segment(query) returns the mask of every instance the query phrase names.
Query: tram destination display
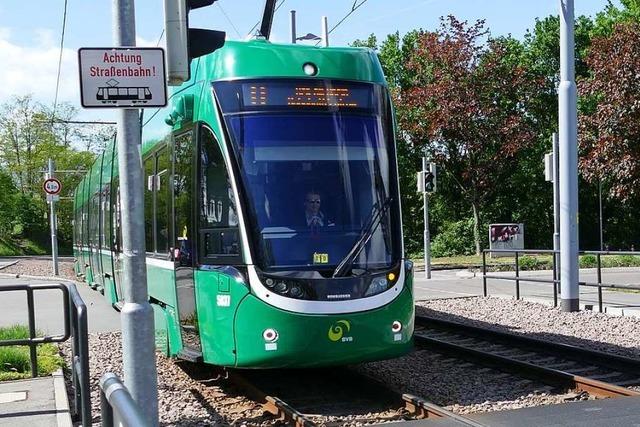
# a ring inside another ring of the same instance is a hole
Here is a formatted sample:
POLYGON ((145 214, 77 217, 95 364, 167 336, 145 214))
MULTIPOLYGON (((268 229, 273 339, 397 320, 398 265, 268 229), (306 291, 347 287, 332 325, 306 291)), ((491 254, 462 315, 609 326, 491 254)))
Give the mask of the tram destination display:
POLYGON ((245 107, 335 107, 348 109, 352 108, 363 109, 370 109, 372 104, 372 94, 369 87, 358 84, 348 83, 328 84, 322 81, 317 82, 283 81, 262 81, 262 82, 242 83, 242 96, 245 107))
POLYGON ((163 48, 82 48, 78 51, 80 75, 81 103, 84 108, 131 108, 162 107, 167 104, 167 96, 165 70, 164 52, 163 48))

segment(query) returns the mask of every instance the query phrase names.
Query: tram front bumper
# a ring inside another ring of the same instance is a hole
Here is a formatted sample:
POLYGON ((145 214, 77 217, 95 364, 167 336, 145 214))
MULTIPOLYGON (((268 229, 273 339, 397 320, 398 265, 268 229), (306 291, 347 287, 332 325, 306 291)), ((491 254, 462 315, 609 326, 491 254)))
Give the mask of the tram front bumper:
POLYGON ((414 327, 414 305, 412 293, 409 287, 405 287, 398 297, 385 306, 364 312, 326 315, 316 315, 288 312, 266 304, 252 295, 245 298, 240 305, 236 314, 234 329, 236 333, 236 367, 259 368, 279 368, 316 367, 357 363, 398 357, 407 353, 412 347, 412 339, 414 327), (399 331, 397 322, 402 325, 399 331))

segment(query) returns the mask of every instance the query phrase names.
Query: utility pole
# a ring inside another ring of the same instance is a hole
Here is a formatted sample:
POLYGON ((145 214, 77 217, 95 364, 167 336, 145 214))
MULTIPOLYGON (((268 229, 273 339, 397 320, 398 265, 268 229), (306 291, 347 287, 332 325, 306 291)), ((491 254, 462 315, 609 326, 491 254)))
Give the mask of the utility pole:
MULTIPOLYGON (((59 276, 58 259, 58 251, 57 228, 57 219, 55 205, 55 197, 51 197, 49 201, 50 207, 50 226, 51 238, 52 256, 53 272, 54 276, 59 276)), ((48 159, 48 178, 55 178, 55 165, 53 159, 48 159)))
MULTIPOLYGON (((425 191, 423 192, 424 216, 424 253, 425 275, 425 279, 431 279, 430 244, 429 219, 429 195, 425 188, 425 191)), ((423 174, 428 174, 428 161, 425 155, 422 159, 422 168, 423 174)))
POLYGON ((604 248, 603 241, 603 219, 602 196, 602 176, 600 176, 599 179, 598 189, 599 201, 599 227, 600 247, 600 251, 604 251, 603 246, 604 248))
POLYGON ((290 28, 291 42, 292 44, 296 44, 296 36, 297 38, 296 31, 296 11, 291 9, 290 14, 290 28))
POLYGON ((574 0, 560 0, 560 82, 558 90, 559 104, 559 147, 561 164, 560 171, 560 203, 561 213, 560 217, 561 305, 562 311, 571 312, 579 310, 578 232, 578 203, 577 108, 577 98, 575 81, 574 34, 574 0))
POLYGON ((559 145, 558 134, 554 133, 552 138, 553 148, 553 192, 554 226, 553 243, 554 255, 556 263, 556 273, 555 271, 556 278, 560 278, 560 254, 556 252, 560 250, 560 202, 559 179, 559 145))
POLYGON ((324 47, 328 47, 329 45, 329 40, 328 21, 327 16, 322 16, 321 20, 322 32, 322 42, 324 47))
MULTIPOLYGON (((145 254, 144 199, 144 188, 141 153, 139 110, 132 108, 118 110, 118 129, 117 133, 118 163, 120 182, 120 195, 122 207, 123 271, 124 306, 121 311, 123 361, 125 385, 140 408, 150 426, 158 426, 158 415, 157 377, 155 351, 153 310, 148 300, 145 254)), ((136 43, 134 0, 113 0, 113 34, 115 45, 134 47, 136 43)))

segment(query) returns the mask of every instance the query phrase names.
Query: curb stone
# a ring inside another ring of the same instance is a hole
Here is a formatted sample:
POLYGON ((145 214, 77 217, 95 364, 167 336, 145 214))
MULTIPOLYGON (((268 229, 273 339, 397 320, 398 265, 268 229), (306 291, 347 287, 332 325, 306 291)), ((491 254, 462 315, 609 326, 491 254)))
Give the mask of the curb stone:
POLYGON ((73 427, 71 416, 68 396, 67 394, 64 376, 61 367, 53 373, 55 403, 57 423, 58 427, 73 427))

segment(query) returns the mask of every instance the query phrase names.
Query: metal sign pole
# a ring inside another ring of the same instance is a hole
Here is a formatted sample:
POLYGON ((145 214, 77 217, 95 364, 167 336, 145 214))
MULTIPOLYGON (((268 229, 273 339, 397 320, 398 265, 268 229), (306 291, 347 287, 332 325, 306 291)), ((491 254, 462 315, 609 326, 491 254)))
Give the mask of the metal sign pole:
MULTIPOLYGON (((429 208, 429 200, 428 193, 425 187, 425 191, 423 191, 424 215, 424 253, 425 275, 426 280, 431 278, 430 250, 429 216, 428 212, 429 208)), ((428 171, 428 165, 427 158, 423 156, 422 161, 422 166, 423 174, 426 174, 428 171)))
MULTIPOLYGON (((553 197, 554 223, 553 246, 554 251, 559 251, 560 247, 560 219, 559 176, 559 142, 557 133, 554 133, 552 138, 553 146, 553 168, 552 172, 553 180, 553 197)), ((560 278, 560 268, 559 253, 555 253, 554 256, 556 259, 556 278, 560 278)))
POLYGON ((560 82, 558 90, 559 106, 559 143, 561 167, 560 172, 560 203, 561 213, 560 217, 561 285, 561 307, 564 312, 579 311, 578 232, 578 167, 577 144, 577 95, 575 82, 574 39, 574 0, 560 0, 560 82))
MULTIPOLYGON (((50 209, 50 223, 51 241, 52 253, 53 275, 57 276, 59 275, 58 262, 58 252, 57 229, 57 221, 54 196, 49 199, 50 209)), ((55 178, 55 165, 53 160, 49 158, 48 163, 48 178, 55 178)))
MULTIPOLYGON (((158 426, 158 410, 157 377, 155 353, 153 309, 149 303, 148 298, 145 256, 144 189, 141 152, 139 109, 123 109, 118 112, 118 123, 117 138, 122 224, 123 253, 123 281, 124 305, 121 311, 121 318, 124 374, 125 383, 133 398, 142 410, 150 426, 158 426)), ((136 46, 134 0, 113 0, 113 35, 116 46, 136 46)))

